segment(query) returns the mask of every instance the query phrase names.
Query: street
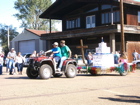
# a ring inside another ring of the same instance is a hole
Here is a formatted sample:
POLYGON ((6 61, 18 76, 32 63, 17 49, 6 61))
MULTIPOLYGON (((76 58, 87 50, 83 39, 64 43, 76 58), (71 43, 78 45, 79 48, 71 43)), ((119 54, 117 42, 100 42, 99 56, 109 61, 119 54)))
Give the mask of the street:
POLYGON ((140 105, 140 70, 136 70, 136 72, 134 73, 130 73, 126 76, 121 76, 117 73, 105 74, 106 75, 96 76, 92 76, 89 74, 79 74, 74 78, 66 78, 65 76, 57 78, 53 78, 53 77, 48 80, 41 80, 40 78, 36 79, 29 79, 26 75, 26 68, 24 68, 23 75, 10 75, 6 74, 5 66, 3 69, 3 75, 0 75, 0 105, 140 105))

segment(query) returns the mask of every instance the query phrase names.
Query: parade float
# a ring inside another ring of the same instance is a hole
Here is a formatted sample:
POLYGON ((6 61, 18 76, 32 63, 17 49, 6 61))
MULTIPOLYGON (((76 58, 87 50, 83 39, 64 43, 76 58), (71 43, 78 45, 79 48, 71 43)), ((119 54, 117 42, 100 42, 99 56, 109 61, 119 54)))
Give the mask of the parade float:
POLYGON ((93 54, 93 58, 92 63, 91 65, 79 66, 77 68, 79 73, 80 72, 83 70, 84 72, 86 69, 86 72, 91 74, 94 75, 106 74, 107 73, 117 72, 122 76, 128 75, 127 74, 128 72, 132 70, 134 70, 134 65, 126 63, 124 63, 114 64, 114 54, 111 53, 110 48, 111 47, 107 47, 107 45, 103 40, 103 38, 100 44, 99 42, 97 49, 96 47, 95 51, 96 50, 95 54, 93 54))

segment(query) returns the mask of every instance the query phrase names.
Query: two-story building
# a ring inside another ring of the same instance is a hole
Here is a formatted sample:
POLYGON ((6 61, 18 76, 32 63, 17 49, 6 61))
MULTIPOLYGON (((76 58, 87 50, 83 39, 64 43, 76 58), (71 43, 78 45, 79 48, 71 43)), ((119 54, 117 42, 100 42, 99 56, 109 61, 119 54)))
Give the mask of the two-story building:
MULTIPOLYGON (((80 44, 80 39, 83 39, 84 45, 88 45, 88 47, 85 51, 94 51, 95 47, 97 47, 99 42, 101 41, 101 37, 103 37, 105 42, 107 43, 107 45, 111 47, 111 51, 114 52, 121 49, 121 41, 120 10, 120 0, 57 0, 45 11, 40 16, 40 18, 62 20, 62 32, 54 33, 42 34, 41 37, 42 40, 47 40, 50 42, 50 46, 54 41, 58 41, 58 42, 62 39, 66 40, 66 44, 69 45, 72 50, 73 54, 78 53, 76 54, 80 54, 80 49, 75 48, 80 44)), ((133 0, 123 0, 123 4, 124 18, 124 26, 125 44, 129 41, 140 41, 140 2, 133 0)), ((51 22, 50 20, 50 24, 51 26, 51 22)), ((132 57, 129 58, 132 59, 132 57)))

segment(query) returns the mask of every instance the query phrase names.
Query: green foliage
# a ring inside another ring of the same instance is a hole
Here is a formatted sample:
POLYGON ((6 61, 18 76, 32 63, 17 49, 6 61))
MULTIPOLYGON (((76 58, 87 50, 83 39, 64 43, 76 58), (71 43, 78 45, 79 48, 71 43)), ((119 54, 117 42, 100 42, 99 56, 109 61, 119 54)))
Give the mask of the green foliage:
MULTIPOLYGON (((8 51, 8 26, 6 25, 4 25, 0 24, 0 43, 5 53, 9 52, 8 51)), ((10 41, 14 38, 19 34, 16 30, 17 29, 12 26, 9 26, 9 33, 9 37, 10 41)))
MULTIPOLYGON (((17 19, 22 21, 22 23, 21 27, 40 30, 45 30, 49 29, 49 20, 45 19, 40 19, 39 16, 40 15, 52 4, 51 0, 17 0, 14 5, 15 5, 14 8, 20 12, 16 14, 13 15, 16 17, 17 17, 17 19)), ((52 22, 52 27, 54 23, 55 22, 52 22)), ((54 27, 51 28, 54 29, 54 27)))

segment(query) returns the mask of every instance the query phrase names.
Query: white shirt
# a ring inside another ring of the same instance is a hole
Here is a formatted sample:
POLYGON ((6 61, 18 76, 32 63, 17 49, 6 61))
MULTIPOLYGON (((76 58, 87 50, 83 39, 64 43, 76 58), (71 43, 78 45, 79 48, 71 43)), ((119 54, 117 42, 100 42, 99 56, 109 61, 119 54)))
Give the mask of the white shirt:
POLYGON ((18 57, 20 56, 16 56, 16 62, 19 63, 23 63, 23 57, 22 56, 18 57))
POLYGON ((3 57, 0 56, 0 64, 3 65, 3 57))

